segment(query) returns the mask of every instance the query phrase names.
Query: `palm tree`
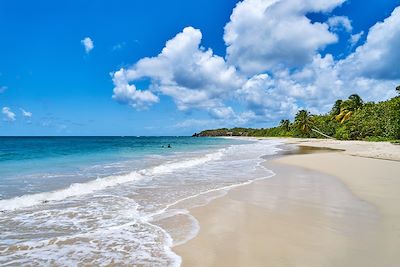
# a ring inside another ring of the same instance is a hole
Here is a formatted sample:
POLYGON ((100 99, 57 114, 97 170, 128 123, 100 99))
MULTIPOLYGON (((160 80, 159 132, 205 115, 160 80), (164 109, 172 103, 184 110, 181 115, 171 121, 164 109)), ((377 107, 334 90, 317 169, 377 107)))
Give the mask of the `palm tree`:
POLYGON ((343 123, 350 118, 354 111, 353 105, 352 105, 351 101, 347 100, 341 104, 340 112, 339 114, 335 116, 335 118, 338 122, 343 123))
POLYGON ((335 114, 335 119, 341 123, 343 123, 349 119, 355 111, 361 108, 363 108, 362 107, 364 103, 362 99, 359 95, 355 94, 353 94, 349 96, 348 100, 344 101, 340 104, 340 113, 336 115, 335 114))
POLYGON ((339 99, 340 100, 336 100, 335 103, 332 108, 331 112, 330 112, 332 116, 335 116, 341 113, 340 112, 341 105, 343 101, 339 99))
POLYGON ((281 120, 280 122, 280 126, 278 127, 280 127, 286 131, 287 133, 290 129, 290 121, 288 120, 281 120))
POLYGON ((334 138, 323 133, 314 126, 313 118, 310 112, 309 112, 305 110, 301 110, 296 114, 295 119, 295 124, 300 131, 304 133, 308 133, 311 131, 313 131, 327 138, 334 139, 334 138))
POLYGON ((311 112, 309 112, 305 110, 301 110, 296 114, 295 119, 295 124, 300 131, 304 133, 309 133, 312 127, 313 123, 312 117, 310 113, 311 112))
POLYGON ((348 99, 351 100, 354 110, 356 110, 362 107, 364 103, 362 99, 359 95, 355 94, 351 94, 353 95, 350 95, 348 99))

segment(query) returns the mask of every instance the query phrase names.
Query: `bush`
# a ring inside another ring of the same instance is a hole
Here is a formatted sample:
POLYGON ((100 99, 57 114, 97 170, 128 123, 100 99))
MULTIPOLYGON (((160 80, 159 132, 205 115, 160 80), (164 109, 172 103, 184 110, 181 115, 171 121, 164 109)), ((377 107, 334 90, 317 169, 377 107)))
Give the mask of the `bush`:
POLYGON ((345 140, 349 140, 350 138, 349 132, 348 131, 345 126, 341 126, 336 129, 335 137, 336 139, 345 140))

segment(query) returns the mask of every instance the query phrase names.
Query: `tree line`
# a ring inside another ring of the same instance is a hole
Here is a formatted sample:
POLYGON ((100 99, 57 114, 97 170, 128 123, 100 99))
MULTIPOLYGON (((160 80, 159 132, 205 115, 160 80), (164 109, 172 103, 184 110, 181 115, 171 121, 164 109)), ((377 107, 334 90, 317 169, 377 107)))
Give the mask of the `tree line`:
POLYGON ((343 140, 354 140, 387 141, 400 140, 400 85, 395 89, 399 95, 388 100, 376 103, 374 102, 364 102, 362 98, 357 94, 353 94, 344 100, 340 99, 335 102, 329 112, 325 114, 312 114, 306 110, 299 110, 296 115, 293 121, 286 119, 282 120, 278 126, 270 128, 253 129, 251 128, 240 128, 207 130, 193 136, 244 136, 267 137, 291 137, 314 138, 329 138, 343 140))

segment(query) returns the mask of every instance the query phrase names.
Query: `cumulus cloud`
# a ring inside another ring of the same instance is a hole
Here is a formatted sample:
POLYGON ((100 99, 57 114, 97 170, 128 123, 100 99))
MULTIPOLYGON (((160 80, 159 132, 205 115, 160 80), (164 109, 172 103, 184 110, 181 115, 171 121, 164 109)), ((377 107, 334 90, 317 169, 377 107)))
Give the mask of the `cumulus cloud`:
POLYGON ((342 4, 345 0, 306 1, 296 0, 286 0, 282 1, 272 0, 246 0, 237 4, 230 17, 230 21, 225 27, 224 39, 227 46, 227 54, 228 62, 240 68, 240 70, 250 75, 258 74, 266 71, 270 71, 282 67, 301 67, 311 61, 315 53, 330 44, 337 42, 337 37, 334 33, 330 32, 328 24, 324 23, 313 22, 305 16, 309 12, 327 12, 342 4))
POLYGON ((88 53, 94 48, 94 44, 91 38, 89 37, 85 37, 82 41, 81 39, 81 44, 84 46, 86 54, 87 53, 88 53))
MULTIPOLYGON (((298 109, 305 108, 315 113, 327 112, 335 100, 341 98, 347 98, 350 94, 357 93, 366 99, 373 101, 386 99, 394 95, 394 86, 399 83, 400 66, 396 62, 400 62, 399 53, 395 51, 400 45, 400 29, 394 25, 400 25, 398 8, 383 23, 379 23, 372 27, 368 35, 366 43, 358 48, 355 53, 342 60, 335 60, 333 56, 329 54, 322 56, 317 50, 297 44, 307 38, 307 31, 300 37, 292 40, 293 45, 309 57, 302 65, 292 64, 286 57, 293 59, 298 58, 292 49, 292 44, 285 45, 281 41, 275 42, 273 37, 280 25, 275 24, 275 29, 270 27, 268 20, 274 20, 276 15, 284 20, 286 14, 296 13, 295 20, 299 22, 304 21, 304 13, 311 10, 318 11, 325 11, 339 5, 344 1, 318 1, 299 3, 291 9, 287 8, 286 4, 293 4, 292 0, 282 1, 268 1, 248 0, 239 3, 233 12, 231 19, 225 29, 225 39, 228 45, 228 62, 239 64, 246 73, 256 73, 237 91, 237 95, 241 102, 259 118, 274 119, 285 117, 292 117, 298 109), (275 52, 283 47, 290 47, 290 53, 283 55, 275 52), (271 12, 276 12, 278 3, 286 8, 273 15, 271 12), (269 38, 259 38, 265 32, 269 34, 269 38), (259 54, 265 47, 265 54, 259 54), (386 76, 387 80, 379 80, 386 76), (257 29, 262 34, 257 35, 257 29), (226 36, 233 33, 233 37, 226 36), (276 54, 270 56, 271 51, 276 54), (280 68, 273 67, 280 64, 280 68), (256 42, 252 35, 256 36, 256 42)), ((347 31, 352 32, 351 21, 345 17, 331 17, 328 21, 331 30, 338 30, 337 27, 341 27, 347 31)), ((352 42, 356 44, 360 39, 363 33, 353 36, 352 42)), ((294 29, 299 28, 293 24, 294 29)))
POLYGON ((14 112, 13 113, 9 107, 3 107, 2 110, 3 115, 4 115, 6 120, 9 121, 15 121, 16 119, 16 114, 14 112))
POLYGON ((350 33, 353 30, 351 22, 348 17, 344 16, 332 16, 334 17, 330 17, 327 22, 331 30, 336 31, 343 29, 348 32, 350 33))
MULTIPOLYGON (((227 125, 227 121, 234 125, 243 125, 250 121, 266 122, 286 118, 292 118, 299 109, 305 108, 314 113, 328 112, 335 100, 347 98, 350 94, 357 93, 368 101, 376 101, 386 99, 394 95, 394 87, 400 83, 400 54, 397 50, 400 44, 400 7, 395 9, 390 17, 372 27, 368 32, 365 43, 356 48, 353 53, 341 60, 335 59, 333 55, 320 53, 326 46, 337 41, 337 37, 334 32, 342 29, 349 33, 352 48, 358 44, 364 32, 352 34, 351 21, 345 16, 333 16, 324 23, 311 22, 305 15, 311 12, 329 12, 342 4, 345 0, 245 0, 237 4, 233 11, 230 20, 225 27, 224 38, 227 47, 225 59, 217 55, 211 50, 201 46, 202 34, 200 30, 188 27, 167 42, 161 53, 154 57, 143 58, 131 66, 119 70, 113 73, 114 91, 113 98, 122 103, 126 103, 137 109, 146 108, 160 101, 159 95, 171 96, 179 110, 186 111, 193 109, 206 110, 219 125, 227 125), (239 114, 233 108, 239 103, 243 109, 239 114)), ((203 121, 189 121, 179 126, 202 126, 203 121)))
POLYGON ((258 120, 276 120, 282 118, 292 118, 300 108, 306 108, 314 112, 318 112, 322 109, 327 109, 331 104, 333 99, 340 97, 342 92, 341 81, 338 79, 334 61, 330 54, 325 57, 315 56, 312 61, 303 68, 293 72, 286 70, 277 71, 272 74, 258 74, 249 79, 243 87, 237 91, 239 98, 248 109, 253 111, 258 120), (334 87, 338 90, 333 92, 334 87))
POLYGON ((388 18, 383 21, 376 24, 370 29, 365 43, 357 48, 355 52, 346 59, 342 64, 350 71, 355 71, 365 77, 389 80, 400 79, 400 55, 399 51, 400 45, 400 7, 397 7, 388 18))
POLYGON ((32 116, 32 112, 27 111, 21 108, 20 110, 23 117, 27 118, 31 118, 32 116))
POLYGON ((221 57, 214 54, 212 50, 201 47, 202 33, 197 29, 188 27, 167 42, 161 53, 155 57, 141 59, 137 63, 130 67, 125 69, 121 69, 113 74, 114 88, 114 98, 118 100, 129 104, 134 107, 147 106, 158 102, 157 92, 170 97, 174 100, 179 110, 200 109, 205 109, 214 117, 230 116, 233 115, 233 110, 223 104, 223 100, 232 96, 234 90, 240 87, 243 82, 241 77, 237 73, 235 68, 226 64, 225 60, 221 57), (144 90, 137 90, 134 83, 143 79, 150 79, 150 86, 144 90))
POLYGON ((246 82, 242 88, 237 93, 239 98, 247 107, 249 109, 253 111, 252 118, 257 117, 262 117, 267 120, 279 118, 283 116, 292 116, 297 110, 297 105, 294 97, 286 94, 286 86, 278 83, 283 82, 272 78, 267 74, 260 74, 254 76, 246 82))
POLYGON ((140 109, 144 109, 153 104, 159 102, 158 96, 147 90, 138 90, 134 84, 129 84, 129 80, 128 76, 130 72, 124 69, 120 69, 120 70, 112 74, 113 76, 114 90, 113 99, 114 99, 121 103, 126 103, 135 108, 140 109))
POLYGON ((364 31, 362 31, 356 34, 352 34, 350 37, 349 44, 350 42, 351 47, 353 47, 357 45, 361 39, 364 34, 364 31))
POLYGON ((323 57, 317 53, 311 62, 302 68, 295 71, 283 70, 270 75, 264 74, 257 75, 251 78, 239 92, 250 109, 255 111, 257 115, 261 115, 270 119, 276 119, 285 117, 292 118, 298 109, 304 108, 309 110, 314 113, 326 112, 330 110, 333 102, 337 99, 346 99, 350 94, 357 93, 369 101, 386 99, 393 96, 396 81, 382 81, 371 78, 362 77, 343 68, 341 61, 335 61, 332 55, 328 54, 323 57))

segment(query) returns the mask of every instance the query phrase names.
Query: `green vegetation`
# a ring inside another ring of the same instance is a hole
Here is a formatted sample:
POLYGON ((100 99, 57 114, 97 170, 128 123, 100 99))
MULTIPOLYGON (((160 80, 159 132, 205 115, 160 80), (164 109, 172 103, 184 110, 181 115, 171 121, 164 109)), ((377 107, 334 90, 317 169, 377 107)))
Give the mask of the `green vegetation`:
POLYGON ((286 120, 282 120, 279 126, 271 128, 261 129, 242 128, 207 130, 193 136, 244 136, 267 137, 295 137, 318 138, 333 138, 343 140, 391 141, 398 144, 400 139, 400 85, 396 89, 399 95, 391 99, 377 103, 371 102, 364 103, 360 96, 354 94, 345 100, 337 100, 329 113, 321 115, 314 115, 306 110, 301 110, 297 113, 293 122, 286 120))

